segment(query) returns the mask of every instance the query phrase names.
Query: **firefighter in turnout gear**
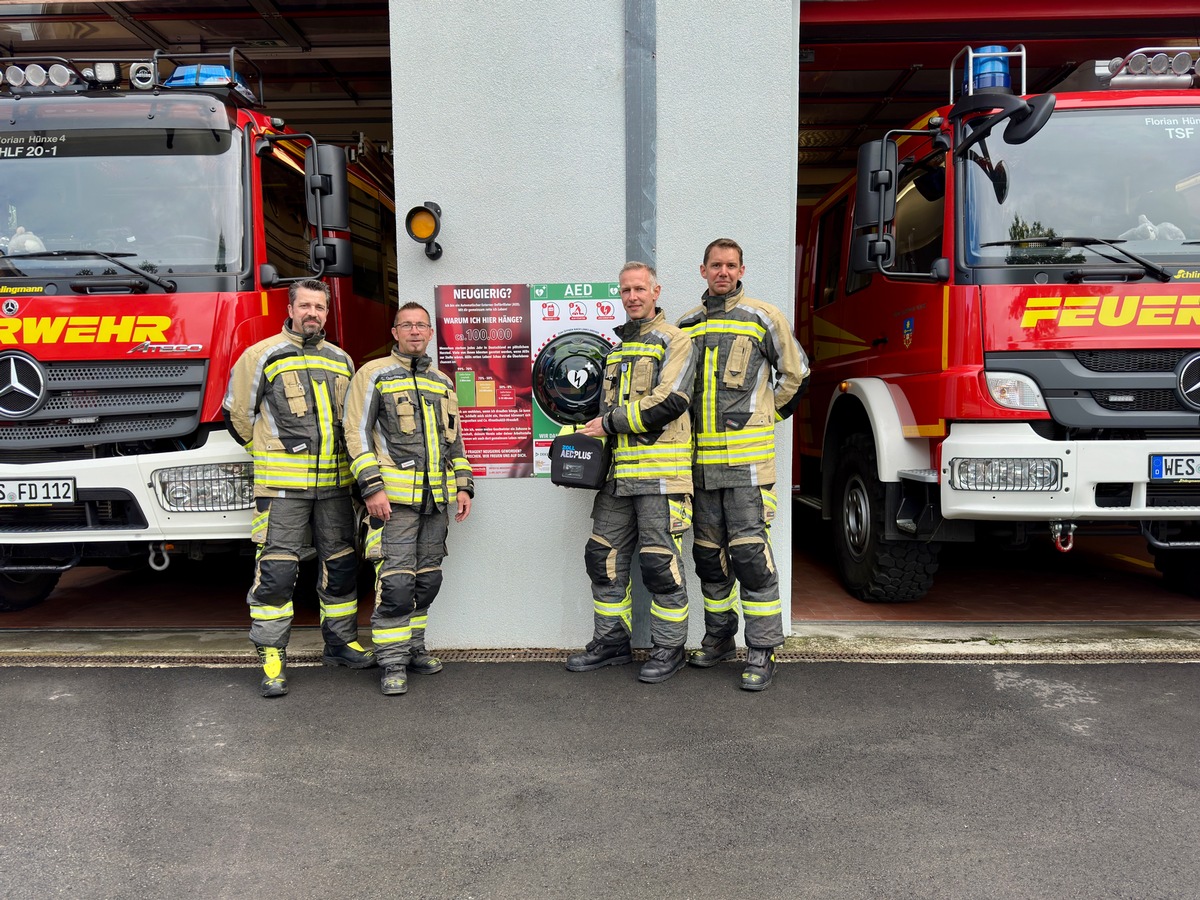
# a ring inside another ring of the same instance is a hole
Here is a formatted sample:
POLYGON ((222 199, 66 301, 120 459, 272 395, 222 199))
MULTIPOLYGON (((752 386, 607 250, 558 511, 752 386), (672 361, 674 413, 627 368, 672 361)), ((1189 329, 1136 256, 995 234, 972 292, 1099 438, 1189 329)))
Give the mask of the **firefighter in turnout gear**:
POLYGON ((769 541, 769 527, 775 513, 775 424, 789 417, 799 404, 809 372, 808 361, 779 309, 744 295, 741 280, 744 270, 741 246, 726 237, 710 243, 699 271, 708 284, 701 306, 687 313, 678 323, 695 344, 698 354, 693 409, 695 436, 695 525, 693 555, 704 598, 706 633, 698 650, 692 651, 688 661, 695 666, 710 667, 735 655, 739 605, 745 622, 747 662, 740 685, 747 690, 764 690, 776 673, 775 648, 783 643, 782 608, 777 573, 769 541))
POLYGON ((375 664, 373 653, 357 641, 357 555, 354 543, 354 517, 350 488, 353 482, 342 436, 341 413, 354 368, 348 354, 325 339, 324 328, 329 306, 329 288, 319 280, 295 281, 289 288, 288 318, 280 335, 261 341, 246 350, 234 365, 223 405, 226 427, 253 456, 256 508, 251 537, 258 545, 254 580, 248 594, 252 624, 250 634, 263 668, 262 695, 270 698, 287 694, 286 652, 293 616, 292 598, 301 553, 311 539, 319 560, 317 587, 326 664, 368 669, 375 664))
POLYGON ((637 675, 642 682, 663 682, 684 666, 688 618, 688 603, 682 563, 682 536, 691 524, 692 448, 689 408, 695 375, 695 352, 687 335, 667 321, 655 304, 661 292, 654 270, 643 262, 628 262, 619 275, 620 296, 629 321, 617 330, 622 342, 607 354, 600 414, 579 431, 593 437, 609 436, 615 443, 611 470, 592 507, 593 533, 585 548, 585 563, 592 585, 594 608, 594 638, 583 651, 569 656, 567 670, 584 671, 631 662, 631 614, 630 569, 634 549, 640 544, 639 559, 643 580, 651 595, 651 630, 653 649, 637 675))
POLYGON ((399 308, 392 331, 396 344, 389 356, 368 363, 355 375, 348 394, 344 424, 352 472, 357 480, 370 518, 364 553, 376 567, 376 606, 372 617, 373 639, 382 673, 381 690, 386 696, 406 693, 408 673, 431 674, 442 670, 442 662, 427 652, 424 639, 428 611, 441 586, 448 527, 448 507, 455 507, 455 522, 463 522, 470 513, 474 489, 471 467, 464 454, 454 380, 434 367, 425 352, 432 335, 431 320, 422 305, 410 301, 399 308))

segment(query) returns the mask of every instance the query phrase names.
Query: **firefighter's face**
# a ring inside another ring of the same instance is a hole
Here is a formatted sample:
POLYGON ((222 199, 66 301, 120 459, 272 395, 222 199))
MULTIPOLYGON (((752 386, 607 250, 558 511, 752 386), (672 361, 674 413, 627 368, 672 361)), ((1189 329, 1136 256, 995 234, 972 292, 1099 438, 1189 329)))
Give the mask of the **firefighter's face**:
POLYGON ((621 302, 630 320, 642 320, 651 318, 655 315, 656 302, 661 292, 661 285, 656 284, 647 269, 631 269, 620 274, 619 283, 621 302))
POLYGON ((297 289, 295 300, 289 304, 288 309, 292 329, 299 334, 311 335, 321 332, 324 328, 328 314, 328 306, 324 294, 320 291, 304 288, 297 289))
POLYGON ((431 325, 426 311, 419 309, 405 309, 398 313, 392 332, 402 354, 413 356, 423 355, 432 335, 431 325))
POLYGON ((738 249, 724 247, 713 247, 704 263, 700 268, 701 275, 707 281, 710 294, 716 296, 728 294, 735 290, 738 282, 744 273, 744 267, 741 262, 738 249))

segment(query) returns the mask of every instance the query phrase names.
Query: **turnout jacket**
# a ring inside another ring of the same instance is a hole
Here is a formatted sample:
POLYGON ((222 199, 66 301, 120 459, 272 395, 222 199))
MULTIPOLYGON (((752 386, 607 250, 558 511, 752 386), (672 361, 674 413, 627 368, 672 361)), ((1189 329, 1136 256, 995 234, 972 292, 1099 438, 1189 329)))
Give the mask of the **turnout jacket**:
POLYGON ((255 496, 319 499, 347 493, 352 481, 342 433, 343 404, 354 369, 348 353, 324 339, 324 331, 311 336, 296 333, 286 321, 280 335, 262 340, 244 351, 233 367, 222 407, 227 430, 253 457, 255 496))
POLYGON ((695 375, 695 351, 687 334, 667 322, 661 309, 656 309, 652 319, 627 322, 616 330, 622 342, 607 354, 600 411, 604 432, 615 436, 611 474, 615 495, 692 494, 692 432, 689 411, 695 375))
POLYGON ((472 469, 465 456, 460 430, 456 389, 453 380, 432 365, 429 355, 414 357, 402 354, 395 345, 390 356, 366 363, 352 381, 347 398, 344 424, 351 469, 365 498, 384 489, 390 503, 422 508, 427 498, 440 509, 452 501, 460 490, 474 496, 472 469))
POLYGON ((769 486, 775 482, 775 423, 789 417, 798 405, 809 374, 808 361, 783 314, 775 307, 745 296, 740 281, 734 291, 724 296, 702 295, 702 304, 684 315, 678 326, 691 337, 698 354, 692 412, 695 427, 695 477, 698 488, 710 490, 743 486, 769 486))

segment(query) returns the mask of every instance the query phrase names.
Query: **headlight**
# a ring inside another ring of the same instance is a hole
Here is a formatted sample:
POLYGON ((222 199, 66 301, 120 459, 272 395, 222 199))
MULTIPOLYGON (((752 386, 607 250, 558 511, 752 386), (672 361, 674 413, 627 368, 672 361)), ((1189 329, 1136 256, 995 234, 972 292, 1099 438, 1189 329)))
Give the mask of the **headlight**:
POLYGON ((1002 372, 984 372, 988 389, 994 401, 1004 407, 1023 410, 1047 411, 1047 407, 1036 383, 1026 375, 1002 372))
POLYGON ((253 464, 249 462, 240 463, 212 464, 163 469, 154 472, 152 478, 159 503, 166 510, 176 512, 222 511, 248 509, 253 505, 253 464))
POLYGON ((1062 466, 1061 460, 1054 458, 954 458, 950 464, 950 484, 953 489, 968 491, 1055 491, 1060 489, 1062 466))

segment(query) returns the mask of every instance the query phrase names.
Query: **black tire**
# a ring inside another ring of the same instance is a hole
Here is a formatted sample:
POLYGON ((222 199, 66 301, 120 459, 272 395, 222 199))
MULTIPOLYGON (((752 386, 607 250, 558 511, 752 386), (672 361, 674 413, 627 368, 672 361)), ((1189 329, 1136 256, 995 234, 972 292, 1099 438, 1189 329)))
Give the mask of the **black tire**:
POLYGON ((1164 586, 1169 590, 1194 597, 1200 597, 1200 551, 1192 550, 1161 550, 1153 549, 1155 568, 1162 573, 1164 586))
POLYGON ((59 572, 0 572, 0 612, 14 612, 27 609, 44 601, 56 587, 60 577, 59 572))
POLYGON ((837 569, 847 591, 853 596, 865 602, 888 603, 909 602, 921 598, 932 586, 941 544, 932 542, 887 540, 883 535, 885 497, 884 488, 878 477, 874 443, 868 435, 855 432, 844 440, 833 478, 833 539, 837 569))

